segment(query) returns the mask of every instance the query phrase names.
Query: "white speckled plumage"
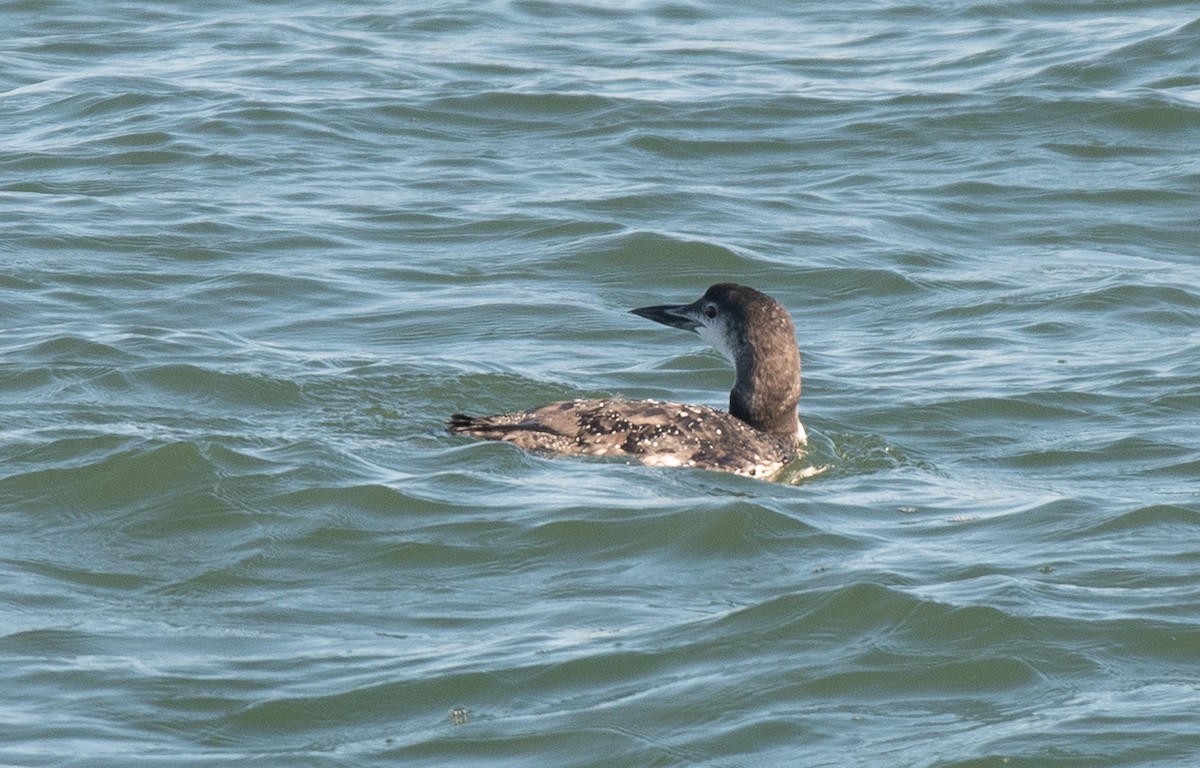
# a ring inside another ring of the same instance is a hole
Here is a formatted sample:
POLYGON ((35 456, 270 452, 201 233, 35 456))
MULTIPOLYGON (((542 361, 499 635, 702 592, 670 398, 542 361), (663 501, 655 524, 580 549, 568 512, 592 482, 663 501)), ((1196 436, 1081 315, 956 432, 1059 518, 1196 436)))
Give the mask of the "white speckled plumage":
POLYGON ((712 286, 701 299, 688 305, 644 307, 631 312, 673 327, 695 331, 734 363, 737 375, 730 397, 730 413, 692 404, 612 398, 555 402, 528 410, 485 417, 454 415, 449 424, 450 431, 485 439, 506 441, 528 450, 574 455, 626 456, 651 466, 684 466, 731 472, 752 477, 769 477, 799 455, 807 438, 796 412, 800 391, 800 360, 790 315, 775 300, 749 287, 726 283, 712 286))

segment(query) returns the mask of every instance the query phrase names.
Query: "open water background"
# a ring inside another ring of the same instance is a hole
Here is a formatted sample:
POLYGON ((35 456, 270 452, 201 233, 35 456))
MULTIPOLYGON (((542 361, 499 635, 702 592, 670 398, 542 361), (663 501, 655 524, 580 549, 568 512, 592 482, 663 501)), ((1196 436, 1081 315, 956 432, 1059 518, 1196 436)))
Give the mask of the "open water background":
POLYGON ((1200 5, 1187 2, 1000 0, 769 2, 112 2, 16 0, 0 7, 0 764, 19 766, 1087 766, 1196 766, 1200 752, 1200 5), (805 363, 804 419, 813 435, 814 478, 774 484, 711 473, 539 457, 439 432, 447 413, 511 410, 554 399, 616 393, 724 405, 732 372, 702 341, 626 314, 635 305, 689 300, 720 279, 768 290, 794 312, 805 363))

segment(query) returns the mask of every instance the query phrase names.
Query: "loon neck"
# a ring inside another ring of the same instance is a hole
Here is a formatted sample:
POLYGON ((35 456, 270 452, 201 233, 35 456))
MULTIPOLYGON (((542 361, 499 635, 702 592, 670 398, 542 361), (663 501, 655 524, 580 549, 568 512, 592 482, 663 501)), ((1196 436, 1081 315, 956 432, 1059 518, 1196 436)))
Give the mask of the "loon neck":
POLYGON ((729 410, 730 414, 757 429, 792 442, 803 442, 801 428, 796 408, 797 400, 792 400, 789 405, 779 407, 778 403, 764 402, 765 399, 735 387, 731 392, 729 410))
POLYGON ((800 363, 799 352, 793 341, 784 349, 771 350, 769 354, 755 354, 753 345, 746 346, 747 354, 739 355, 735 363, 737 373, 735 385, 731 391, 729 411, 735 417, 760 430, 794 442, 803 442, 803 434, 797 413, 797 408, 801 390, 800 363))

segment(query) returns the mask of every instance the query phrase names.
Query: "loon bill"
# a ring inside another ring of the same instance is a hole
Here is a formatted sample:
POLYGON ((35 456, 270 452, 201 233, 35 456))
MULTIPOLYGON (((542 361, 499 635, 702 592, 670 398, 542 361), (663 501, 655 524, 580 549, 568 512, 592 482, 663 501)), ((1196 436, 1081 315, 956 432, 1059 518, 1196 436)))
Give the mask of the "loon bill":
POLYGON ((790 315, 776 300, 752 288, 728 282, 711 286, 701 298, 689 304, 652 306, 630 310, 634 314, 672 327, 696 332, 734 364, 736 376, 727 412, 697 405, 617 398, 587 399, 557 402, 523 411, 483 417, 454 414, 449 421, 449 431, 490 440, 501 440, 532 451, 591 456, 626 456, 651 466, 684 466, 731 472, 750 477, 768 477, 801 454, 807 437, 796 412, 801 390, 800 356, 790 315))

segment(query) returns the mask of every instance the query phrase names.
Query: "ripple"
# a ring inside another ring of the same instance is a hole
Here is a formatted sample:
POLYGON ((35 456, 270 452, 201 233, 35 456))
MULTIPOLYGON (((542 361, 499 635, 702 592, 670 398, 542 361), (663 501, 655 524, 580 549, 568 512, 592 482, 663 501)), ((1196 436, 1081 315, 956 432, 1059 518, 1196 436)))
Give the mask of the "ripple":
POLYGON ((0 763, 256 762, 665 764, 1039 764, 1187 764, 1193 752, 1198 589, 1195 551, 1200 292, 1196 266, 1196 12, 1176 2, 893 5, 530 2, 342 9, 313 5, 267 20, 259 9, 16 3, 7 9, 0 325, 2 591, 7 719, 16 725, 0 763), (448 441, 438 428, 453 410, 501 410, 578 394, 662 395, 720 406, 732 381, 729 366, 695 337, 638 326, 628 307, 693 296, 718 280, 746 281, 778 296, 796 317, 812 446, 787 483, 528 455, 507 446, 448 441))

